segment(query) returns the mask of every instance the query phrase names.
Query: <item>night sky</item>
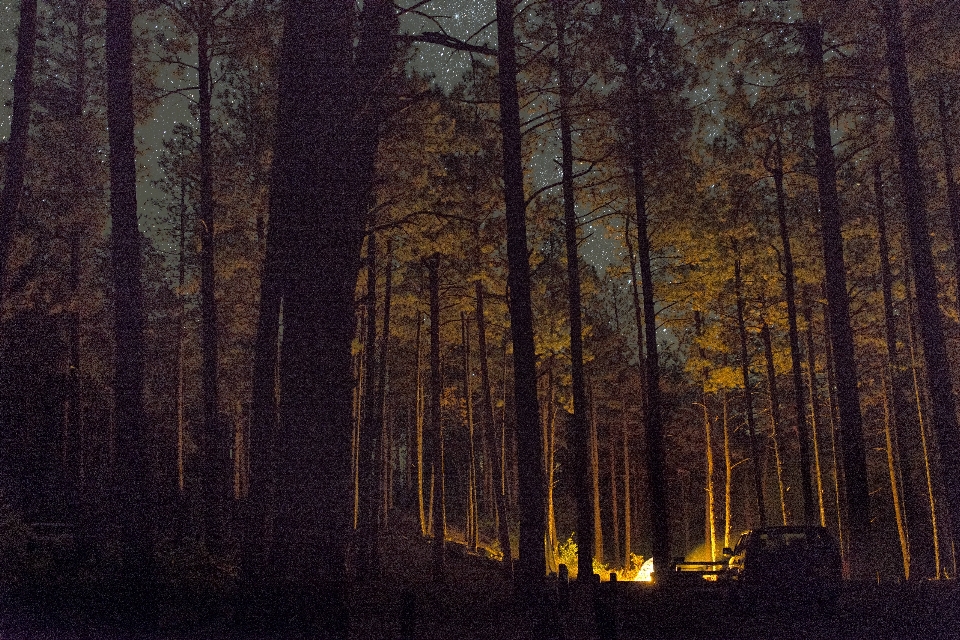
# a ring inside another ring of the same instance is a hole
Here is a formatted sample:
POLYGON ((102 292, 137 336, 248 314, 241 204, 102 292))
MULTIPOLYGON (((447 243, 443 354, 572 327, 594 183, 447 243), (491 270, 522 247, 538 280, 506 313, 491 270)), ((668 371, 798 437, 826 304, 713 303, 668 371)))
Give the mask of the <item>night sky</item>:
MULTIPOLYGON (((496 44, 495 25, 484 27, 493 21, 495 16, 495 0, 434 0, 418 8, 418 12, 431 16, 432 20, 420 15, 405 14, 401 24, 402 30, 408 33, 442 30, 454 37, 477 43, 496 44)), ((162 195, 150 185, 150 180, 159 177, 157 162, 164 137, 169 135, 175 123, 192 121, 184 97, 172 96, 165 99, 155 111, 151 120, 139 127, 137 131, 141 153, 139 161, 143 166, 138 192, 141 215, 141 228, 149 234, 151 229, 156 226, 159 212, 152 202, 162 195)), ((9 135, 10 108, 8 103, 12 95, 12 79, 14 73, 19 0, 0 0, 0 139, 6 140, 9 135)), ((469 55, 434 45, 420 43, 412 64, 417 70, 433 74, 439 83, 446 86, 456 82, 469 65, 469 55)), ((604 266, 609 262, 610 248, 608 243, 599 241, 599 233, 583 245, 585 257, 596 266, 604 266)), ((166 89, 173 89, 178 81, 185 87, 197 82, 187 74, 176 81, 168 74, 158 76, 166 89)), ((407 7, 416 4, 416 0, 403 0, 397 4, 407 7)), ((553 166, 552 159, 547 164, 553 166)))

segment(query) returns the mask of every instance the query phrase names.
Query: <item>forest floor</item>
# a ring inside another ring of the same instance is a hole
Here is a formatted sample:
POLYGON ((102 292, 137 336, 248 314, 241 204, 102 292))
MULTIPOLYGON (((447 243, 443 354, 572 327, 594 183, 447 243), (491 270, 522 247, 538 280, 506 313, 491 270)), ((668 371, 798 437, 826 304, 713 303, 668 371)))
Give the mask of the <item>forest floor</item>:
MULTIPOLYGON (((734 603, 725 589, 709 584, 692 588, 658 587, 633 582, 605 583, 593 588, 573 582, 566 595, 556 582, 549 583, 541 624, 514 604, 509 582, 503 577, 500 562, 466 552, 461 545, 448 544, 445 585, 439 587, 431 579, 431 547, 420 536, 394 534, 384 542, 382 579, 350 588, 350 639, 390 640, 409 637, 424 640, 597 640, 634 638, 828 640, 836 638, 891 639, 960 639, 960 588, 955 581, 895 585, 885 584, 846 583, 835 611, 824 613, 814 603, 801 601, 746 607, 734 603)), ((275 640, 307 636, 237 622, 236 610, 228 598, 191 602, 187 596, 187 608, 161 606, 160 620, 156 630, 134 632, 106 622, 89 611, 54 606, 53 602, 41 602, 29 607, 9 601, 0 602, 0 640, 114 640, 138 638, 153 640, 275 640)))

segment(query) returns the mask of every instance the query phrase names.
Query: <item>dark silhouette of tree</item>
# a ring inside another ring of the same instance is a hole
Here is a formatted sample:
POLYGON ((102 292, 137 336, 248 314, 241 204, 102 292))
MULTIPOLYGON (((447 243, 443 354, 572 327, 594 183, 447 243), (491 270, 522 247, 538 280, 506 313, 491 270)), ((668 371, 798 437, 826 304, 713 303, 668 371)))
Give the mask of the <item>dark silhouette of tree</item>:
POLYGON ((513 3, 507 0, 496 0, 497 17, 500 111, 500 122, 503 144, 504 197, 506 206, 509 304, 514 366, 514 387, 518 457, 520 524, 519 556, 515 572, 517 592, 523 601, 535 596, 546 571, 544 540, 545 531, 543 455, 536 383, 537 379, 530 288, 530 269, 527 244, 517 69, 513 3))
POLYGON ((106 56, 107 70, 107 95, 110 155, 110 202, 114 296, 114 407, 116 442, 116 467, 113 480, 112 505, 118 526, 123 572, 135 589, 128 594, 130 606, 140 597, 138 591, 152 580, 152 547, 149 522, 149 481, 147 459, 149 437, 146 428, 143 408, 145 355, 141 239, 138 229, 137 208, 132 67, 132 3, 128 0, 108 0, 107 6, 106 56))
POLYGON ((20 0, 20 21, 17 38, 17 48, 13 88, 13 108, 10 135, 5 156, 5 177, 0 198, 0 304, 5 300, 6 284, 9 256, 22 195, 27 155, 27 146, 31 115, 31 96, 33 88, 34 62, 37 35, 37 0, 20 0))

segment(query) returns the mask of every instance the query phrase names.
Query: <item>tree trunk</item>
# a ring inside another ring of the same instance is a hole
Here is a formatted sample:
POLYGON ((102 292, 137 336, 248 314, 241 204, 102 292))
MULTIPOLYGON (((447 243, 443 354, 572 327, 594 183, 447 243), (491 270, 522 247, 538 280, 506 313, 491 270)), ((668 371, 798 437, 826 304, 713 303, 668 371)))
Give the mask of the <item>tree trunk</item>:
POLYGON ((764 346, 767 373, 771 420, 771 437, 773 441, 776 469, 776 474, 778 486, 781 512, 783 526, 788 524, 788 513, 786 503, 786 497, 781 456, 779 442, 779 431, 782 424, 781 420, 772 345, 769 325, 764 324, 761 330, 761 336, 764 346))
MULTIPOLYGON (((378 536, 380 529, 387 529, 391 500, 392 474, 392 447, 391 420, 387 419, 385 410, 389 371, 388 364, 392 296, 393 254, 392 238, 388 238, 386 250, 383 321, 380 346, 378 377, 376 392, 375 421, 374 428, 379 430, 382 451, 380 481, 382 503, 380 511, 382 520, 375 530, 378 536)), ((379 566, 379 550, 375 544, 376 551, 375 558, 379 566)))
MULTIPOLYGON (((133 583, 141 583, 128 594, 135 600, 143 585, 149 585, 153 579, 150 527, 149 466, 145 463, 149 439, 144 422, 144 372, 145 356, 141 242, 138 230, 133 99, 132 27, 133 23, 131 2, 123 0, 108 0, 106 45, 108 114, 110 154, 110 202, 114 296, 115 366, 114 389, 114 414, 117 452, 112 504, 119 527, 119 537, 123 574, 133 583)), ((5 194, 17 182, 8 182, 5 194)))
POLYGON ((632 541, 631 496, 629 441, 629 432, 627 416, 625 411, 623 426, 623 456, 624 500, 624 568, 627 572, 631 570, 632 541))
POLYGON ((773 173, 777 197, 777 207, 778 223, 784 260, 785 296, 787 305, 788 329, 795 402, 795 409, 799 449, 799 460, 803 509, 803 523, 809 524, 813 523, 815 510, 811 477, 810 446, 804 401, 804 391, 796 303, 795 269, 786 212, 786 200, 783 180, 784 172, 781 141, 778 135, 775 142, 776 158, 773 173))
POLYGON ((508 0, 496 0, 497 18, 500 108, 500 125, 503 138, 503 173, 507 228, 508 280, 512 336, 514 347, 514 385, 518 458, 520 521, 520 545, 516 584, 521 600, 531 602, 545 575, 544 539, 545 531, 543 477, 539 411, 536 386, 536 366, 526 229, 519 102, 517 83, 516 41, 514 31, 514 4, 508 0))
POLYGON ((498 539, 503 555, 503 564, 506 575, 512 578, 512 551, 510 545, 503 465, 503 438, 499 438, 499 446, 494 441, 495 426, 494 421, 491 383, 488 366, 486 343, 486 322, 484 312, 484 298, 482 282, 478 280, 475 285, 477 302, 478 344, 481 372, 481 383, 483 388, 482 401, 482 411, 487 427, 485 431, 489 440, 488 448, 491 453, 493 469, 497 532, 498 539))
POLYGON ((373 166, 380 131, 389 103, 387 95, 370 97, 389 86, 387 74, 392 67, 397 26, 393 6, 383 0, 365 1, 358 30, 354 4, 345 0, 317 3, 295 0, 287 4, 278 68, 277 127, 271 191, 288 211, 284 216, 287 264, 283 272, 283 330, 280 373, 281 403, 277 441, 275 555, 271 564, 289 596, 323 605, 310 616, 335 636, 346 636, 349 620, 343 587, 351 512, 350 458, 352 422, 351 391, 353 387, 351 349, 355 333, 355 292, 361 265, 361 250, 369 208, 373 166), (353 143, 344 151, 345 139, 353 143))
MULTIPOLYGON (((6 172, 0 199, 0 306, 5 301, 6 285, 9 258, 17 221, 17 217, 23 190, 31 114, 31 96, 33 88, 34 63, 37 34, 37 0, 21 0, 19 10, 20 20, 17 37, 17 50, 13 86, 13 111, 10 123, 10 135, 5 156, 6 172)), ((117 55, 116 46, 124 44, 120 41, 108 50, 109 55, 117 55)), ((108 80, 115 84, 119 79, 115 74, 108 74, 108 80)), ((132 104, 130 118, 132 124, 132 104)), ((116 2, 111 5, 115 9, 116 2)), ((114 69, 118 74, 120 69, 114 69)), ((122 62, 115 60, 115 64, 122 62)))
POLYGON ((921 441, 919 430, 906 422, 909 409, 898 380, 900 367, 893 302, 893 286, 886 223, 886 206, 881 168, 878 162, 874 168, 874 188, 876 203, 881 279, 884 313, 884 325, 887 354, 885 382, 885 432, 887 440, 888 464, 891 475, 891 488, 896 501, 897 479, 902 481, 902 499, 905 513, 901 513, 898 502, 894 503, 904 563, 905 578, 933 577, 932 537, 928 517, 923 508, 925 497, 916 462, 921 456, 921 441), (901 472, 894 475, 895 467, 899 467, 901 472))
POLYGON ((836 168, 832 145, 823 66, 822 28, 814 22, 805 23, 802 33, 809 64, 808 85, 816 160, 816 171, 821 214, 826 288, 831 329, 830 334, 836 366, 844 374, 837 377, 837 401, 840 417, 840 446, 845 485, 845 508, 850 531, 850 560, 854 576, 864 578, 872 575, 870 528, 870 495, 868 483, 853 336, 851 325, 841 229, 840 201, 837 192, 836 168))
POLYGON ((826 355, 827 381, 829 415, 831 467, 834 483, 835 508, 836 512, 838 539, 844 559, 848 558, 849 550, 849 529, 847 513, 844 507, 844 490, 843 469, 838 455, 836 441, 840 423, 838 417, 838 406, 836 390, 836 363, 831 339, 830 320, 830 315, 825 309, 824 314, 824 339, 826 355))
MULTIPOLYGON (((610 429, 610 434, 608 440, 608 446, 610 481, 610 490, 612 521, 613 544, 612 555, 614 566, 617 562, 618 558, 624 558, 620 551, 620 535, 619 502, 617 487, 617 482, 616 461, 620 454, 620 446, 622 439, 616 437, 615 430, 611 422, 610 429)), ((625 419, 625 407, 621 419, 625 419)))
POLYGON ((887 62, 895 125, 894 130, 898 150, 917 307, 917 316, 922 343, 930 405, 932 431, 939 447, 951 531, 960 531, 960 428, 957 421, 951 368, 947 353, 938 298, 938 291, 923 191, 923 175, 919 160, 912 101, 901 22, 902 18, 899 0, 885 0, 882 11, 887 43, 887 62))
POLYGON ((178 278, 177 355, 177 391, 176 404, 177 426, 177 483, 181 500, 185 497, 185 450, 184 383, 185 366, 184 359, 184 348, 186 317, 186 300, 185 291, 186 269, 186 184, 182 184, 180 197, 179 228, 178 278))
POLYGON ((631 110, 629 116, 633 126, 630 143, 630 158, 638 239, 637 260, 640 270, 643 298, 646 363, 646 431, 647 469, 654 566, 660 567, 659 578, 669 581, 669 571, 664 571, 672 562, 669 505, 666 471, 666 458, 661 401, 659 357, 656 333, 656 312, 649 237, 646 195, 644 146, 648 121, 644 112, 644 95, 641 91, 639 71, 639 53, 634 50, 633 41, 637 26, 635 8, 627 7, 624 38, 627 55, 627 83, 631 97, 631 110))
POLYGON ((946 184, 947 203, 953 244, 954 260, 954 273, 956 292, 956 304, 960 314, 960 193, 954 176, 953 157, 953 150, 949 136, 948 108, 941 86, 938 97, 938 107, 940 119, 940 129, 941 147, 944 158, 944 169, 946 184))
POLYGON ((417 498, 421 535, 427 536, 430 531, 427 526, 424 508, 424 449, 423 444, 424 408, 424 397, 421 366, 421 339, 423 319, 418 310, 417 314, 415 370, 416 384, 415 415, 416 431, 415 435, 416 457, 417 498))
POLYGON ((472 389, 470 382, 471 372, 471 362, 469 328, 469 321, 465 312, 461 311, 460 315, 463 352, 463 369, 462 390, 465 403, 465 424, 468 436, 469 457, 468 462, 467 520, 465 530, 465 542, 468 549, 475 552, 479 543, 478 506, 476 472, 476 455, 474 437, 474 427, 472 389))
POLYGON ((209 29, 212 20, 210 4, 202 2, 198 22, 198 72, 199 98, 198 102, 200 170, 200 282, 202 413, 202 463, 203 477, 201 491, 204 498, 205 526, 204 535, 217 547, 222 536, 224 499, 227 492, 226 461, 229 448, 221 431, 218 413, 218 343, 217 310, 215 291, 215 217, 213 193, 213 161, 211 120, 212 110, 212 85, 211 72, 212 56, 209 29))
POLYGON ((441 399, 442 387, 440 353, 440 312, 439 279, 440 256, 435 254, 424 261, 429 274, 430 316, 430 416, 431 436, 434 440, 431 455, 431 489, 430 512, 431 533, 434 540, 433 567, 433 580, 437 583, 443 583, 445 579, 445 544, 446 528, 444 466, 443 427, 441 416, 441 399))
MULTIPOLYGON (((594 528, 589 500, 589 460, 586 396, 583 365, 582 304, 578 248, 578 228, 574 187, 572 128, 569 110, 572 91, 566 48, 566 32, 568 16, 568 0, 554 0, 554 13, 557 31, 558 53, 557 66, 560 90, 559 103, 560 130, 562 153, 561 161, 567 271, 573 410, 571 423, 573 471, 577 512, 577 531, 589 531, 594 528)), ((592 550, 590 545, 580 543, 578 547, 578 567, 591 567, 590 571, 580 575, 586 577, 592 574, 592 550)))
MULTIPOLYGON (((596 415, 597 405, 595 397, 592 392, 590 404, 592 408, 590 416, 590 438, 589 442, 591 462, 592 492, 592 504, 594 528, 593 533, 593 559, 595 564, 603 564, 603 537, 602 533, 599 479, 599 459, 597 425, 596 415)), ((580 569, 578 565, 578 576, 580 569)))
MULTIPOLYGON (((753 414, 751 382, 750 381, 749 360, 745 319, 745 305, 742 289, 741 268, 739 258, 735 262, 735 285, 737 304, 737 318, 740 343, 741 369, 744 388, 744 404, 751 447, 751 452, 758 518, 760 527, 766 526, 766 517, 758 433, 753 414)), ((735 245, 734 252, 738 250, 735 245)))
POLYGON ((364 369, 361 429, 357 443, 359 489, 358 548, 357 566, 359 576, 365 580, 371 572, 373 580, 377 578, 378 495, 377 484, 380 454, 382 417, 377 415, 378 406, 377 326, 377 249, 376 236, 371 223, 367 241, 366 323, 363 347, 364 369))
POLYGON ((725 469, 724 504, 724 548, 731 548, 731 543, 730 536, 732 525, 732 482, 733 468, 730 444, 728 414, 728 394, 726 389, 722 390, 723 432, 724 465, 725 469))
POLYGON ((815 348, 811 308, 807 302, 804 306, 804 315, 807 328, 806 340, 807 346, 807 359, 809 398, 811 409, 811 419, 810 423, 814 458, 814 473, 816 481, 820 526, 827 527, 826 520, 825 499, 820 457, 820 450, 818 438, 818 430, 821 425, 820 402, 817 381, 815 348))
POLYGON ((916 351, 917 340, 915 324, 915 312, 909 282, 906 283, 906 293, 908 308, 908 340, 915 406, 921 441, 922 457, 924 466, 927 494, 927 503, 929 507, 929 519, 931 524, 935 578, 940 579, 943 573, 941 546, 941 535, 940 512, 938 508, 937 483, 932 456, 933 452, 927 437, 926 413, 922 387, 920 367, 916 351))

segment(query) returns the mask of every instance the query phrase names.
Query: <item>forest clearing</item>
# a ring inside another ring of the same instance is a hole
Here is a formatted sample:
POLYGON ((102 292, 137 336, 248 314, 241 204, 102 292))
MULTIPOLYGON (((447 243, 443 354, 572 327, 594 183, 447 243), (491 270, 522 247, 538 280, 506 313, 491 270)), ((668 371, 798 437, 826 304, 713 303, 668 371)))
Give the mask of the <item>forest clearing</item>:
POLYGON ((960 4, 955 0, 326 0, 10 0, 0 58, 3 87, 0 214, 0 598, 0 621, 13 633, 136 634, 143 637, 601 637, 903 637, 947 634, 957 620, 955 531, 960 531, 960 435, 955 394, 960 348, 960 196, 954 167, 960 117, 960 4), (822 610, 774 598, 769 611, 738 601, 753 547, 776 539, 813 554, 806 572, 835 571, 840 599, 822 610))

